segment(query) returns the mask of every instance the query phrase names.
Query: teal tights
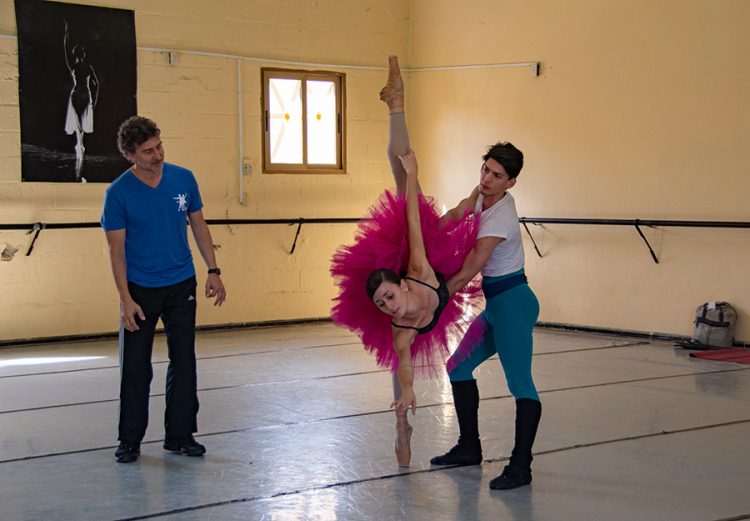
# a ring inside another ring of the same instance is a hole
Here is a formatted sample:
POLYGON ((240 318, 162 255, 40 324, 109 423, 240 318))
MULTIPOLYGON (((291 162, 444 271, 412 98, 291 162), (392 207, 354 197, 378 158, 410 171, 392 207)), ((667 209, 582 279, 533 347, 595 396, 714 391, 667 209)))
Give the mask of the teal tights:
MULTIPOLYGON (((464 381, 474 379, 473 374, 474 369, 491 356, 497 353, 502 365, 510 392, 516 399, 527 398, 539 401, 539 397, 532 378, 531 368, 533 344, 532 333, 539 314, 539 305, 536 296, 527 284, 520 284, 488 300, 485 309, 476 320, 486 321, 487 328, 481 343, 473 349, 470 356, 457 366, 449 374, 450 381, 464 381)), ((484 277, 485 284, 517 274, 514 273, 500 277, 484 277)))

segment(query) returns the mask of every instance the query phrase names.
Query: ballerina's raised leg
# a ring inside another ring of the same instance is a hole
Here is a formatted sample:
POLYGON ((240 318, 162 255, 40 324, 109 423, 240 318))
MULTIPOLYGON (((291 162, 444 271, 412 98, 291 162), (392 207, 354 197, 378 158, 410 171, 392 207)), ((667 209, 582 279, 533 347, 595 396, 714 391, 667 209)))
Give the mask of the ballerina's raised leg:
MULTIPOLYGON (((387 153, 396 186, 397 195, 405 197, 406 189, 406 173, 399 157, 404 155, 409 151, 410 146, 404 111, 404 86, 397 57, 389 56, 389 73, 386 85, 380 92, 380 99, 387 104, 389 111, 389 138, 387 153)), ((413 428, 409 423, 405 411, 396 411, 396 427, 395 454, 399 466, 406 467, 410 466, 411 452, 410 442, 413 428)), ((393 388, 394 400, 400 399, 401 389, 397 377, 393 374, 393 388)))

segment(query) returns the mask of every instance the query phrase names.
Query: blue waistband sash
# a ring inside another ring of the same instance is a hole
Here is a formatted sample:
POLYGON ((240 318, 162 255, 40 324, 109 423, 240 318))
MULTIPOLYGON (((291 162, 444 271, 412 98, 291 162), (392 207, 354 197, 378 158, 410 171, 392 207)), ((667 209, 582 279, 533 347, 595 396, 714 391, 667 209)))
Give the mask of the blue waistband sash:
POLYGON ((486 299, 489 299, 498 295, 516 286, 527 283, 527 278, 525 274, 521 273, 522 274, 515 275, 485 284, 483 281, 482 288, 483 292, 486 299))

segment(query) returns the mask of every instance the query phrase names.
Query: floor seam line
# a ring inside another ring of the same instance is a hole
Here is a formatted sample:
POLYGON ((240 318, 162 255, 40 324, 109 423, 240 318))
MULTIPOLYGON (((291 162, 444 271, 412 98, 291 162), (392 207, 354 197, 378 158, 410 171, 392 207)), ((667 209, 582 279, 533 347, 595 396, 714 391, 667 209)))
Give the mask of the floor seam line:
MULTIPOLYGON (((335 421, 366 416, 388 413, 392 410, 378 410, 332 417, 314 419, 288 423, 243 428, 224 431, 212 432, 196 435, 200 438, 210 436, 215 436, 245 432, 267 430, 302 425, 307 425, 329 421, 335 421)), ((587 386, 539 391, 539 394, 544 394, 565 391, 632 383, 643 381, 650 381, 691 376, 695 376, 695 372, 690 374, 631 380, 619 382, 608 382, 600 384, 594 384, 587 386)), ((4 460, 0 460, 0 464, 52 457, 111 449, 116 445, 102 447, 54 453, 4 460)), ((481 398, 479 402, 487 400, 512 399, 512 394, 493 397, 481 398)), ((424 405, 422 408, 450 406, 451 402, 424 405)), ((714 372, 697 374, 712 374, 736 371, 742 369, 731 369, 714 372)), ((142 442, 142 444, 161 443, 162 438, 142 442)))
MULTIPOLYGON (((277 353, 283 353, 330 347, 341 347, 362 344, 358 341, 335 344, 326 344, 294 348, 222 355, 197 357, 197 361, 247 356, 253 356, 262 354, 277 353)), ((0 375, 0 380, 11 378, 55 375, 91 371, 115 369, 119 369, 119 365, 108 365, 108 366, 84 368, 34 373, 27 373, 15 375, 0 375)), ((600 346, 541 353, 533 353, 534 357, 542 356, 609 349, 645 345, 649 345, 651 342, 643 341, 637 342, 629 342, 607 346, 600 346)), ((151 363, 154 365, 161 365, 169 362, 169 360, 160 360, 151 363)))
MULTIPOLYGON (((593 384, 537 391, 542 394, 606 386, 633 383, 644 381, 652 381, 691 376, 717 374, 749 370, 750 368, 740 367, 728 369, 654 377, 593 384)), ((250 383, 226 386, 198 389, 198 393, 270 385, 289 384, 355 376, 382 373, 388 370, 379 370, 324 376, 307 379, 288 380, 268 382, 250 383)), ((21 409, 15 409, 0 411, 0 415, 68 407, 106 403, 117 402, 120 398, 111 398, 111 399, 44 406, 21 409)), ((509 398, 509 393, 504 395, 481 398, 481 400, 491 400, 509 398)), ((165 397, 165 392, 148 395, 152 398, 165 397)), ((423 407, 448 405, 450 401, 439 404, 430 404, 423 407)), ((365 414, 381 413, 379 411, 365 414)))

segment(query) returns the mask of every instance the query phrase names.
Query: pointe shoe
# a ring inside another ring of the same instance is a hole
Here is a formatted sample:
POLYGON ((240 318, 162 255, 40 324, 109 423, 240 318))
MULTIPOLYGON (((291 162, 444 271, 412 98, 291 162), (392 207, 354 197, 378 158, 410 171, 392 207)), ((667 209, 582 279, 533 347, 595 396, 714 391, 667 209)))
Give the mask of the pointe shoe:
POLYGON ((389 76, 385 87, 380 92, 380 99, 388 105, 391 113, 404 111, 404 87, 397 56, 389 56, 389 76))
POLYGON ((405 426, 401 426, 397 425, 397 437, 394 447, 397 461, 400 467, 409 467, 411 458, 411 448, 410 443, 413 427, 406 422, 405 426))

